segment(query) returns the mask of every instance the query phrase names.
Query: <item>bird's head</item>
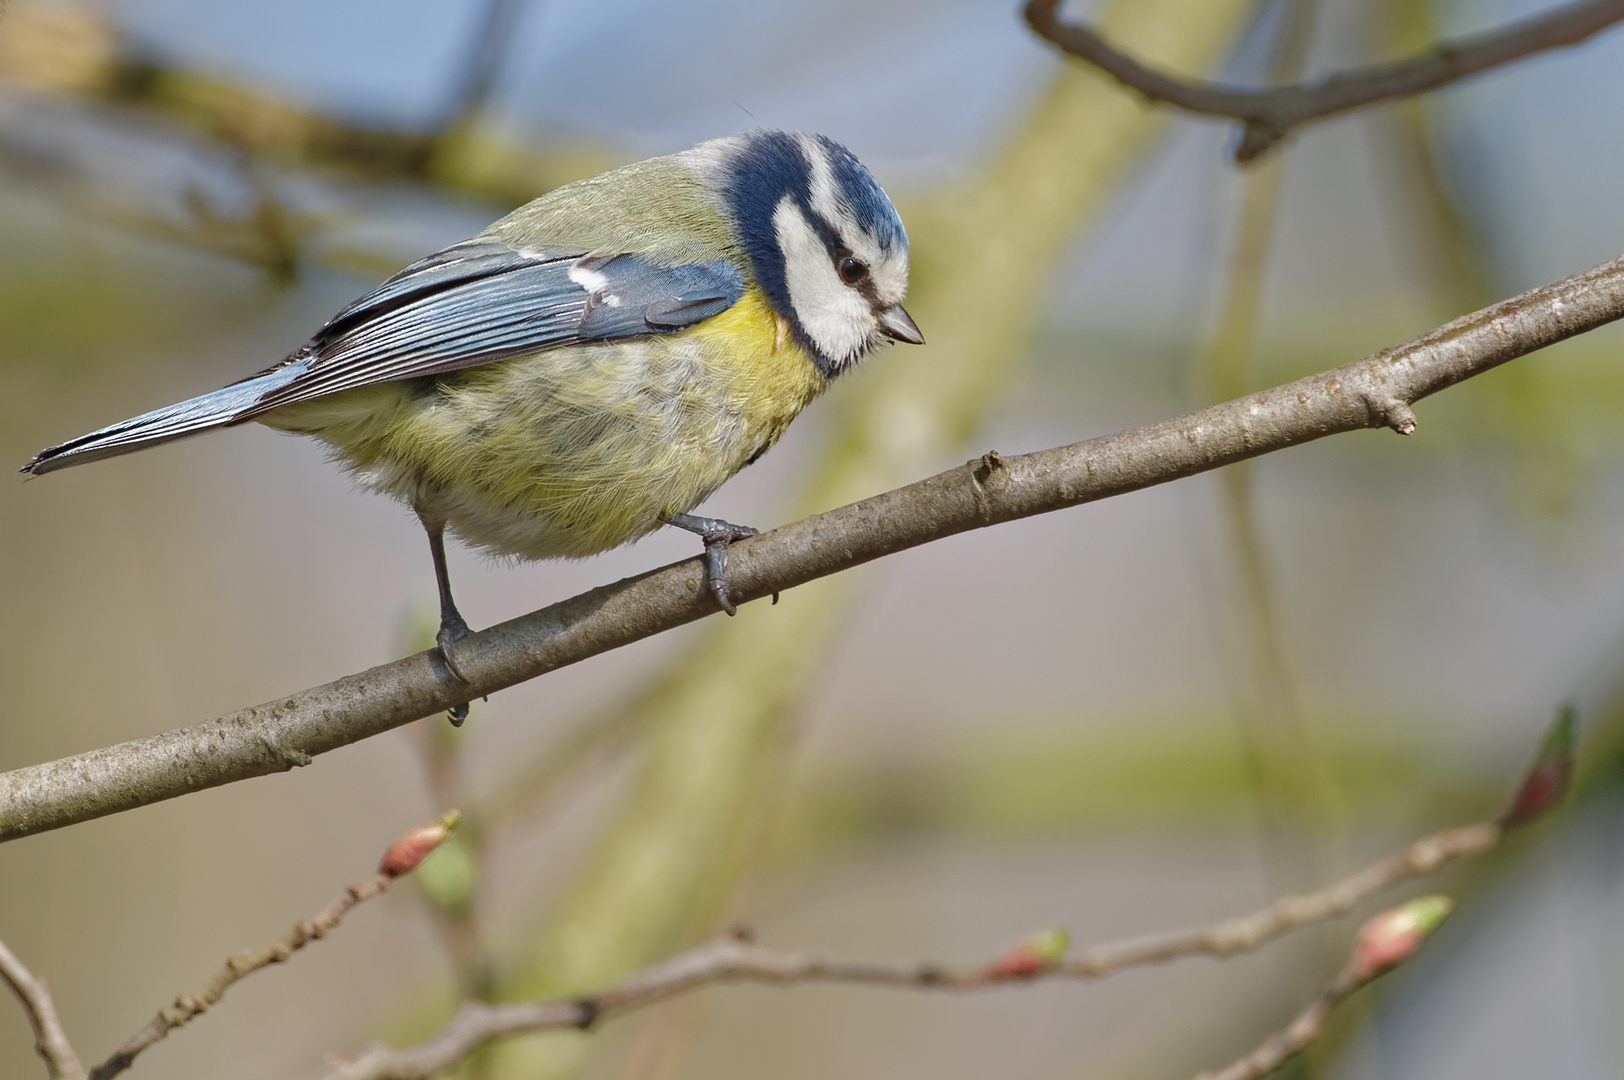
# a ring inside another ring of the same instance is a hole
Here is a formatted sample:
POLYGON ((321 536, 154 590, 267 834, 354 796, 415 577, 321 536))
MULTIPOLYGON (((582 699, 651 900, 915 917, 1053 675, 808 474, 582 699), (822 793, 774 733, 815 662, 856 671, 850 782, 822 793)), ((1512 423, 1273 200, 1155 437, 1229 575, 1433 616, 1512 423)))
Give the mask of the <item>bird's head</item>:
POLYGON ((759 131, 702 144, 693 151, 707 177, 720 191, 756 277, 776 311, 826 376, 835 376, 888 338, 922 345, 922 334, 901 305, 908 284, 909 249, 906 231, 888 196, 850 150, 821 135, 759 131))

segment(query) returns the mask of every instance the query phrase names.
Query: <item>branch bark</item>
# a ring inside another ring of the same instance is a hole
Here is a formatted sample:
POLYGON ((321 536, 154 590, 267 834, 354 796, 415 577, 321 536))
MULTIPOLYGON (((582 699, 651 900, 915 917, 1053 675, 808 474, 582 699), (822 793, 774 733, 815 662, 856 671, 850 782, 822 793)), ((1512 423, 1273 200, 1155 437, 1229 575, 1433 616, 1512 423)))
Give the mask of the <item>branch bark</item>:
MULTIPOLYGON (((1505 830, 1491 821, 1436 833, 1322 890, 1283 898, 1252 914, 1198 928, 1102 945, 1068 958, 1049 956, 1029 943, 980 965, 958 968, 929 963, 826 958, 817 954, 776 952, 753 944, 743 931, 722 937, 634 974, 594 996, 500 1004, 467 1002, 444 1028, 420 1044, 395 1051, 376 1044, 349 1061, 336 1063, 321 1080, 425 1080, 457 1065, 487 1041, 507 1036, 551 1030, 587 1029, 608 1016, 629 1012, 715 982, 746 981, 785 984, 817 982, 938 991, 965 991, 1024 984, 1046 978, 1098 979, 1128 967, 1163 963, 1192 955, 1225 957, 1252 950, 1293 929, 1346 914, 1362 900, 1403 880, 1430 874, 1452 859, 1486 852, 1498 844, 1505 830)), ((1283 1061, 1317 1037, 1325 1019, 1338 1003, 1380 973, 1351 963, 1290 1026, 1218 1076, 1231 1080, 1260 1076, 1259 1063, 1283 1061)))
MULTIPOLYGON (((741 604, 943 537, 1135 491, 1342 432, 1386 426, 1408 435, 1415 427, 1412 403, 1503 363, 1624 317, 1624 257, 1498 303, 1348 365, 1179 417, 1107 437, 1007 458, 994 453, 910 485, 799 521, 732 546, 729 573, 734 598, 741 604)), ((0 841, 18 838, 208 788, 309 764, 312 757, 715 613, 696 558, 607 585, 475 634, 458 645, 468 685, 450 684, 430 653, 421 653, 265 704, 171 731, 0 775, 0 841)))
POLYGON ((1144 97, 1198 114, 1238 120, 1245 125, 1234 159, 1243 165, 1267 153, 1298 127, 1383 102, 1419 95, 1548 49, 1578 44, 1624 19, 1624 0, 1593 0, 1569 4, 1485 33, 1439 43, 1417 56, 1332 74, 1317 81, 1257 90, 1168 75, 1145 65, 1110 45, 1099 33, 1086 25, 1061 22, 1057 13, 1061 0, 1029 0, 1023 14, 1033 31, 1072 56, 1088 62, 1144 97))

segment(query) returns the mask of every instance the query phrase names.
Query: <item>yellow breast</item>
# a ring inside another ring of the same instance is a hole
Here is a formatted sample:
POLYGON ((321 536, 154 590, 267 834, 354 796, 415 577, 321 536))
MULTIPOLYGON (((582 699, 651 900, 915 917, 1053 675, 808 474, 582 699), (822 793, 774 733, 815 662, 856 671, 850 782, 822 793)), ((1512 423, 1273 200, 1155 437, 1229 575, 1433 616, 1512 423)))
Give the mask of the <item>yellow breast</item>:
POLYGON ((275 411, 262 419, 273 426, 312 434, 330 443, 368 485, 393 495, 446 522, 466 540, 497 554, 535 558, 588 555, 632 540, 658 527, 663 517, 693 509, 741 467, 775 443, 801 409, 824 389, 827 380, 792 340, 760 291, 753 288, 726 312, 677 334, 554 349, 430 379, 365 387, 275 411))

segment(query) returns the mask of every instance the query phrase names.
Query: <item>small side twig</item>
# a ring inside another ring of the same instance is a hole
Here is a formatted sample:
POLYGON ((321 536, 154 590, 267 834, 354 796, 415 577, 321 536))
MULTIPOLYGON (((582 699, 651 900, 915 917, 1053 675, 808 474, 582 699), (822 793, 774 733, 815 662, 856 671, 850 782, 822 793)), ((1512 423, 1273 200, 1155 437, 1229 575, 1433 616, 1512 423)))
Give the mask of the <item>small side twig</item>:
MULTIPOLYGON (((0 941, 0 976, 10 988, 22 1005, 34 1034, 36 1051, 45 1062, 50 1080, 85 1080, 85 1071, 64 1030, 45 982, 32 974, 4 943, 0 941)), ((0 14, 5 4, 0 0, 0 14)))
POLYGON ((296 924, 285 936, 267 948, 235 955, 196 993, 178 995, 173 1003, 159 1010, 153 1019, 89 1074, 88 1080, 109 1080, 129 1068, 140 1053, 217 1004, 231 986, 246 976, 271 965, 286 962, 294 953, 331 932, 354 906, 388 891, 395 879, 413 870, 424 857, 447 838, 457 822, 454 811, 435 823, 415 830, 398 839, 388 850, 373 878, 352 884, 317 914, 296 924))
POLYGON ((1415 96, 1552 48, 1577 44, 1624 19, 1624 0, 1589 0, 1565 5, 1484 33, 1441 43, 1413 57, 1335 73, 1316 81, 1256 90, 1172 76, 1149 67, 1112 47, 1098 32, 1083 24, 1062 22, 1057 13, 1061 0, 1029 0, 1023 13, 1032 30, 1071 56, 1084 60, 1150 100, 1169 104, 1190 112, 1240 121, 1245 125, 1234 159, 1243 165, 1267 153, 1298 127, 1382 102, 1415 96))
POLYGON ((1259 1080, 1281 1067, 1286 1061, 1307 1049, 1320 1036, 1330 1015, 1352 994, 1409 959, 1452 909, 1452 903, 1447 897, 1433 896, 1416 899, 1372 918, 1362 927, 1347 963, 1284 1028, 1272 1034, 1249 1053, 1216 1072, 1203 1072, 1195 1080, 1259 1080))

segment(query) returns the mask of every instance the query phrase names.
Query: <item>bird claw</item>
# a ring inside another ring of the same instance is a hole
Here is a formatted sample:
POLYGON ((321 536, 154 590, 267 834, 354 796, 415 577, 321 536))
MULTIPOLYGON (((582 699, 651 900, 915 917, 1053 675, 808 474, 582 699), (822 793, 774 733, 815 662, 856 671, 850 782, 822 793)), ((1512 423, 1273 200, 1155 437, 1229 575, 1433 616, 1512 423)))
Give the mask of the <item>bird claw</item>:
POLYGON ((736 615, 737 609, 730 596, 725 572, 727 547, 732 543, 750 536, 759 535, 759 530, 748 526, 736 525, 720 519, 684 515, 673 515, 666 519, 669 524, 698 534, 704 543, 707 587, 721 610, 730 616, 736 615))
POLYGON ((726 529, 709 531, 704 534, 707 582, 710 591, 721 609, 729 616, 735 616, 737 610, 730 597, 725 573, 727 548, 733 541, 758 534, 758 530, 750 527, 727 525, 726 529))
MULTIPOLYGON (((457 664, 453 655, 453 646, 455 642, 469 635, 470 631, 465 622, 459 617, 444 619, 436 637, 437 651, 448 673, 458 682, 466 684, 470 681, 457 664)), ((449 719, 453 726, 461 726, 470 713, 467 701, 453 706, 448 711, 449 719)))

